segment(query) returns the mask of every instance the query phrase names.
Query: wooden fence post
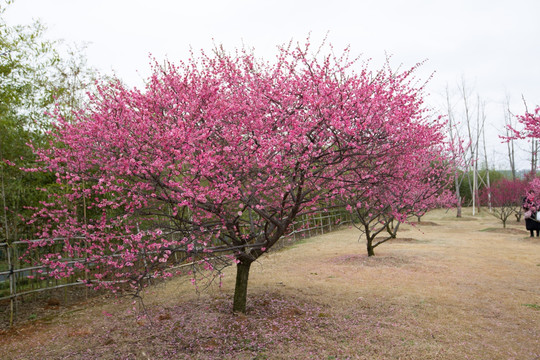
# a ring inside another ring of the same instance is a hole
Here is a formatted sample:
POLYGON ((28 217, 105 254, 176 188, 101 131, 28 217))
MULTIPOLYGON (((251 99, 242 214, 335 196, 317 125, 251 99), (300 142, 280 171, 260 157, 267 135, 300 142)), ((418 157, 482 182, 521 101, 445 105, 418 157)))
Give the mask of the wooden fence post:
POLYGON ((6 244, 7 252, 7 257, 8 267, 10 272, 8 276, 9 280, 10 296, 10 316, 9 320, 10 328, 13 324, 14 312, 14 294, 16 290, 15 287, 14 278, 15 280, 14 271, 14 266, 12 261, 11 260, 11 253, 10 248, 11 248, 10 244, 6 244))

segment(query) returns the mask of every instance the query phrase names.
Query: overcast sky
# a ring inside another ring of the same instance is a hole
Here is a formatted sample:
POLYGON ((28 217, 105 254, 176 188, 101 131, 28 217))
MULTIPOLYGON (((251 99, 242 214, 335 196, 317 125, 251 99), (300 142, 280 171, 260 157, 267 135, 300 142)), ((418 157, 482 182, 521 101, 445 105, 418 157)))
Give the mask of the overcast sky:
MULTIPOLYGON (((540 0, 361 0, 357 1, 281 0, 266 1, 228 0, 188 1, 170 0, 17 0, 7 9, 6 18, 9 24, 29 24, 34 19, 41 19, 48 27, 47 38, 64 39, 68 42, 88 43, 87 56, 90 65, 107 74, 113 72, 131 86, 141 86, 149 71, 149 53, 160 59, 186 59, 190 48, 210 50, 215 42, 231 49, 245 44, 255 49, 257 55, 270 59, 275 53, 276 46, 292 39, 302 41, 310 34, 313 43, 320 43, 327 33, 329 41, 339 50, 349 45, 353 54, 372 59, 375 67, 383 61, 386 53, 392 55, 393 66, 409 67, 420 61, 427 60, 418 74, 424 80, 434 73, 428 89, 427 102, 434 107, 443 107, 443 96, 447 84, 455 95, 456 109, 458 113, 457 86, 463 77, 472 93, 478 94, 486 104, 488 139, 490 147, 487 154, 501 167, 506 167, 505 147, 498 144, 497 133, 502 132, 504 98, 510 96, 512 112, 524 112, 521 96, 525 97, 530 108, 540 103, 540 0)), ((522 153, 520 167, 526 168, 526 155, 522 153)))

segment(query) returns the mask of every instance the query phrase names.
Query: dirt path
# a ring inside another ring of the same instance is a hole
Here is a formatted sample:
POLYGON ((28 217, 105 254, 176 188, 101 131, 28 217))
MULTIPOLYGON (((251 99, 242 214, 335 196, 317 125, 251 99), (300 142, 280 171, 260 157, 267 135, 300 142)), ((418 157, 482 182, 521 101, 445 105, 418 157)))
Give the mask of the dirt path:
POLYGON ((247 317, 229 314, 235 269, 228 269, 221 288, 213 287, 198 297, 184 279, 176 279, 154 288, 145 295, 146 316, 137 317, 128 299, 120 299, 63 313, 47 322, 31 323, 0 335, 0 359, 67 358, 188 359, 291 359, 540 359, 540 238, 528 238, 523 224, 511 224, 505 231, 495 218, 484 213, 473 218, 469 211, 462 220, 456 220, 452 212, 436 211, 427 215, 417 227, 404 226, 397 240, 381 245, 373 258, 366 257, 364 242, 359 242, 357 229, 349 228, 305 240, 287 249, 271 253, 252 266, 247 317))

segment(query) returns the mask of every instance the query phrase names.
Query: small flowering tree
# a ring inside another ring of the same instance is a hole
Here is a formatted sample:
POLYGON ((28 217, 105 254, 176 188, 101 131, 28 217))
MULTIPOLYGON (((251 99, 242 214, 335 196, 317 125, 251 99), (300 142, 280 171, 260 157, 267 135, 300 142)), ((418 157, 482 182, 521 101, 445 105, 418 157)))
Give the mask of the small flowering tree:
MULTIPOLYGON (((523 115, 517 116, 517 121, 523 126, 523 130, 517 130, 513 127, 509 125, 507 127, 507 133, 511 134, 502 138, 506 141, 510 141, 516 139, 525 139, 527 138, 535 140, 540 139, 540 106, 537 106, 533 112, 527 112, 523 115)), ((527 179, 529 182, 529 189, 535 190, 535 193, 538 194, 540 189, 538 182, 534 177, 536 176, 535 171, 530 172, 532 173, 528 175, 534 179, 527 179)), ((534 160, 535 156, 534 151, 534 145, 533 148, 533 170, 535 169, 534 160)), ((518 212, 516 216, 519 222, 521 216, 518 212)))
POLYGON ((38 210, 31 221, 41 225, 40 240, 32 246, 50 250, 54 238, 66 238, 61 250, 50 251, 40 258, 50 267, 52 276, 70 276, 77 268, 87 274, 89 282, 98 287, 112 287, 124 281, 139 290, 149 278, 172 275, 171 269, 179 262, 196 261, 209 270, 215 270, 216 259, 232 259, 236 264, 237 272, 233 311, 245 312, 250 265, 275 244, 298 215, 316 210, 319 203, 328 203, 354 181, 355 186, 368 189, 391 175, 380 166, 380 161, 391 161, 421 139, 413 136, 415 129, 428 127, 421 108, 422 99, 418 90, 410 86, 411 71, 395 74, 387 66, 374 74, 365 67, 353 73, 346 51, 342 58, 308 56, 310 45, 281 47, 274 64, 258 60, 244 51, 231 56, 219 48, 213 57, 204 55, 179 65, 156 66, 144 90, 126 89, 119 81, 102 85, 97 95, 92 97, 88 108, 75 114, 71 122, 60 117, 49 149, 36 149, 42 164, 32 171, 44 170, 53 173, 63 188, 38 210), (359 178, 349 178, 351 173, 364 174, 359 178))
POLYGON ((491 214, 498 218, 502 221, 504 229, 506 228, 506 224, 510 216, 520 211, 522 205, 523 197, 526 193, 527 183, 519 179, 511 180, 503 178, 495 183, 489 188, 485 188, 481 193, 480 198, 485 205, 490 201, 492 206, 491 209, 491 214))
POLYGON ((408 148, 412 153, 403 153, 391 159, 384 166, 389 175, 381 182, 375 186, 351 186, 347 195, 339 198, 340 202, 346 204, 346 208, 352 212, 355 225, 365 237, 368 256, 374 256, 374 248, 395 237, 401 223, 407 221, 412 216, 421 216, 431 209, 442 206, 449 206, 454 203, 455 199, 446 188, 448 187, 452 170, 450 165, 449 158, 441 145, 443 133, 440 132, 438 126, 428 126, 417 130, 417 134, 410 134, 411 138, 418 139, 415 145, 408 148), (421 143, 419 139, 429 139, 427 143, 421 143))

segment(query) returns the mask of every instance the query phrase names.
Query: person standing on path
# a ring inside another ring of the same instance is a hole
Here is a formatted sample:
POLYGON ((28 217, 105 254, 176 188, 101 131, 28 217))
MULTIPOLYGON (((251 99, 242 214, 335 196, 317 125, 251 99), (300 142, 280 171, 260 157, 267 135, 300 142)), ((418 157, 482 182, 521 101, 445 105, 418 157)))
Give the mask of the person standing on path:
POLYGON ((526 229, 530 231, 530 237, 534 237, 534 231, 536 231, 536 235, 538 238, 540 231, 540 221, 537 220, 537 214, 539 210, 538 202, 534 190, 529 190, 526 197, 524 197, 523 202, 523 209, 525 210, 524 215, 525 219, 526 229))

